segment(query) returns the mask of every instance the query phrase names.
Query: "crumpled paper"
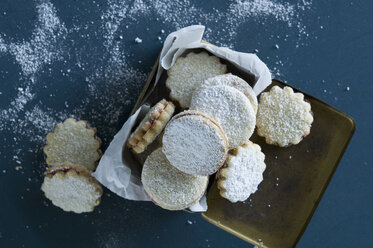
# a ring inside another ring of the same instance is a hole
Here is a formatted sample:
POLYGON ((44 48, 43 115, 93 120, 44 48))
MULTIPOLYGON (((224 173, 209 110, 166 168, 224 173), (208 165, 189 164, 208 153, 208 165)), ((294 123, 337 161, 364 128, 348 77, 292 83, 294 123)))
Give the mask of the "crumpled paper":
MULTIPOLYGON (((138 163, 134 161, 128 149, 126 148, 125 143, 135 123, 142 118, 149 109, 149 105, 142 105, 132 116, 131 115, 116 135, 103 155, 96 170, 92 175, 102 184, 113 192, 122 197, 129 200, 146 201, 151 201, 145 192, 141 182, 139 168, 137 168, 138 163)), ((254 54, 237 52, 225 47, 217 47, 202 41, 202 39, 205 27, 201 25, 192 25, 169 34, 164 43, 160 56, 160 60, 153 89, 157 84, 163 71, 172 67, 178 57, 182 55, 187 49, 202 48, 223 59, 228 60, 240 69, 254 75, 256 80, 253 90, 257 95, 265 89, 270 84, 272 79, 268 67, 254 54)), ((206 197, 204 196, 198 203, 189 208, 195 212, 202 212, 207 210, 206 197)))

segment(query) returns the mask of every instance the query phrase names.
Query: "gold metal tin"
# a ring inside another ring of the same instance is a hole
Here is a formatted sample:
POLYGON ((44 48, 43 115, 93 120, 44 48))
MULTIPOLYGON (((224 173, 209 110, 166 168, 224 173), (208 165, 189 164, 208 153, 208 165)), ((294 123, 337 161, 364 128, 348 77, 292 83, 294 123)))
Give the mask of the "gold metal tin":
MULTIPOLYGON (((246 201, 242 203, 232 203, 220 196, 215 182, 209 187, 207 195, 208 211, 201 215, 211 223, 254 245, 261 247, 276 248, 295 247, 308 224, 354 132, 355 124, 351 118, 318 99, 292 87, 297 92, 301 92, 305 95, 305 99, 311 103, 312 110, 314 117, 310 135, 304 138, 298 145, 294 145, 284 148, 266 144, 264 138, 260 137, 255 133, 250 140, 260 145, 265 156, 266 168, 263 181, 259 186, 257 191, 246 201)), ((153 87, 159 60, 158 58, 141 93, 131 114, 137 110, 153 87)), ((163 98, 168 98, 168 94, 164 84, 168 74, 164 72, 158 85, 146 100, 149 104, 153 104, 163 98)), ((255 86, 255 80, 252 75, 240 71, 225 60, 229 71, 245 79, 251 86, 255 86)), ((265 91, 269 90, 273 85, 286 86, 291 86, 274 79, 272 83, 265 91)))

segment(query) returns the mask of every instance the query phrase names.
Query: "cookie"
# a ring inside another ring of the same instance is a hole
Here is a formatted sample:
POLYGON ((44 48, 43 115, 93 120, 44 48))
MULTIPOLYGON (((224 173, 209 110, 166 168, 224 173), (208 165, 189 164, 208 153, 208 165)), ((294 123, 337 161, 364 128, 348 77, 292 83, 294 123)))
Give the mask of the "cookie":
POLYGON ((97 128, 91 128, 86 121, 77 121, 72 118, 68 118, 63 123, 57 124, 53 132, 48 134, 46 138, 47 144, 44 148, 44 153, 47 155, 46 160, 47 164, 53 166, 62 164, 66 162, 83 166, 90 170, 94 170, 102 154, 101 150, 99 148, 101 145, 101 140, 96 136, 97 128))
POLYGON ((224 85, 217 85, 215 86, 210 86, 202 89, 195 92, 192 99, 190 109, 197 110, 206 114, 215 120, 223 129, 228 139, 229 145, 229 149, 232 149, 247 142, 253 133, 255 127, 256 117, 252 105, 246 96, 238 90, 232 87, 224 85))
POLYGON ((221 196, 234 203, 238 201, 244 201, 257 190, 258 186, 263 181, 263 173, 266 168, 265 161, 265 156, 261 151, 260 146, 249 141, 243 145, 231 150, 224 167, 220 169, 217 175, 217 183, 221 196))
POLYGON ((266 143, 276 145, 283 147, 293 144, 297 144, 306 136, 310 133, 311 125, 313 121, 313 118, 311 110, 311 106, 308 102, 304 101, 304 95, 300 93, 296 93, 289 87, 284 87, 283 89, 277 86, 273 86, 269 92, 262 93, 260 97, 256 126, 258 135, 265 137, 266 143))
POLYGON ((194 90, 199 87, 204 80, 210 77, 227 73, 227 66, 221 63, 220 62, 219 58, 215 56, 211 56, 205 52, 199 53, 190 53, 185 57, 179 57, 176 61, 174 65, 168 70, 168 77, 166 81, 166 85, 170 92, 170 98, 178 102, 183 109, 188 108, 193 94, 194 90))
POLYGON ((171 101, 167 101, 163 99, 150 109, 149 111, 136 129, 130 136, 128 140, 127 145, 133 152, 137 154, 141 153, 146 150, 147 146, 153 142, 156 138, 162 131, 172 116, 175 110, 175 106, 171 101))
POLYGON ((230 73, 221 75, 209 78, 204 81, 199 88, 205 88, 210 86, 219 85, 224 85, 233 87, 245 94, 246 96, 249 100, 254 110, 255 114, 257 113, 258 103, 256 95, 253 90, 252 88, 246 81, 239 77, 230 73))
POLYGON ((45 195, 45 197, 52 201, 55 206, 59 207, 65 211, 71 211, 77 213, 90 212, 99 204, 103 192, 100 183, 90 175, 90 171, 84 167, 66 163, 61 165, 49 168, 45 174, 44 181, 41 188, 45 195))
POLYGON ((221 127, 213 120, 204 114, 197 111, 185 111, 173 117, 166 127, 163 137, 163 152, 171 164, 181 171, 189 174, 206 176, 214 173, 224 164, 228 149, 228 145, 226 137, 221 127))
POLYGON ((181 210, 189 207, 198 202, 203 195, 207 187, 208 181, 208 176, 196 176, 187 174, 180 171, 171 165, 163 153, 161 148, 159 148, 149 155, 144 164, 141 176, 141 180, 145 190, 148 195, 156 204, 165 209, 172 210, 181 210))

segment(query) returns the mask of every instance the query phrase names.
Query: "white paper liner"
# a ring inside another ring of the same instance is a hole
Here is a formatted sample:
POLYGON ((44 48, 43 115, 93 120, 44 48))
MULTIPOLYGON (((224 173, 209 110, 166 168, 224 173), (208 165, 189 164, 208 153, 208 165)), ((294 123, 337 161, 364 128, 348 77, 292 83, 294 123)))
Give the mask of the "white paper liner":
MULTIPOLYGON (((103 155, 96 170, 93 175, 98 181, 113 192, 122 197, 129 200, 146 201, 151 201, 145 192, 139 177, 138 172, 133 169, 138 163, 133 160, 132 156, 127 155, 130 151, 126 148, 125 143, 135 123, 149 110, 149 106, 143 105, 131 116, 128 119, 120 130, 115 136, 103 155)), ((158 82, 163 70, 167 70, 175 63, 176 59, 184 53, 186 49, 202 48, 221 58, 229 61, 240 69, 254 75, 257 81, 253 88, 256 95, 263 91, 271 82, 271 74, 267 67, 255 54, 243 53, 201 42, 205 27, 201 25, 194 25, 179 30, 168 35, 165 41, 160 57, 160 62, 158 68, 154 87, 158 82)), ((198 203, 190 207, 190 210, 194 212, 203 212, 207 210, 206 198, 204 195, 198 203)))

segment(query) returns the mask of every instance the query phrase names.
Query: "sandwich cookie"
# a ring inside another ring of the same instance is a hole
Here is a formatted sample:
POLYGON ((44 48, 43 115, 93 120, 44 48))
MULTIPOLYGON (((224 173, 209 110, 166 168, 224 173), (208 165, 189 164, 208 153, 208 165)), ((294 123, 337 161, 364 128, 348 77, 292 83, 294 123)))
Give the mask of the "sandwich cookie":
POLYGON ((232 87, 224 85, 216 85, 204 88, 195 92, 192 99, 190 109, 196 110, 204 113, 214 119, 223 129, 228 139, 229 145, 229 149, 232 149, 247 142, 253 133, 255 127, 256 117, 252 105, 247 97, 240 91, 232 87))
POLYGON ((220 85, 224 85, 233 87, 242 92, 249 100, 254 110, 255 114, 257 113, 258 103, 256 95, 252 88, 246 81, 239 77, 230 73, 226 74, 220 75, 213 77, 207 79, 201 84, 200 89, 210 87, 208 86, 220 85))
POLYGON ((198 202, 205 192, 208 182, 208 176, 196 176, 187 174, 180 171, 171 165, 163 153, 161 148, 157 148, 153 153, 149 155, 144 164, 141 176, 141 180, 145 190, 148 195, 156 204, 165 209, 172 210, 181 210, 189 207, 198 202))
POLYGON ((171 101, 167 101, 163 99, 150 109, 149 111, 136 129, 130 136, 126 145, 136 154, 144 152, 148 145, 152 143, 162 131, 172 116, 175 110, 175 106, 171 101))
POLYGON ((65 211, 71 211, 77 213, 90 212, 99 204, 103 192, 100 183, 90 175, 90 171, 83 166, 71 165, 66 163, 61 165, 49 168, 45 173, 44 181, 41 188, 45 195, 55 206, 59 207, 65 211))
POLYGON ((226 158, 228 147, 228 143, 223 129, 212 119, 208 116, 198 111, 185 111, 173 117, 166 127, 163 137, 163 151, 170 163, 178 169, 188 174, 197 175, 210 175, 216 172, 223 164, 226 158))

